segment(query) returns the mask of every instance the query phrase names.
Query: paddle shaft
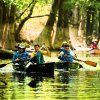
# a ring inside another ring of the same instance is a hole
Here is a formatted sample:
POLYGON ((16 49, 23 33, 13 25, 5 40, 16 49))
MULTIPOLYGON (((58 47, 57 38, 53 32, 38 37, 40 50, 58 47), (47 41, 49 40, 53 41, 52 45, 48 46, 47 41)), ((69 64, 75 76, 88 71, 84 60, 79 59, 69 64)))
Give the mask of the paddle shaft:
POLYGON ((22 59, 26 58, 24 57, 21 58, 16 61, 17 60, 13 61, 12 61, 6 64, 0 64, 0 68, 1 68, 7 65, 7 64, 14 63, 21 60, 22 59))
POLYGON ((73 59, 79 61, 86 63, 84 64, 88 64, 88 65, 96 67, 97 63, 92 61, 87 61, 89 60, 84 61, 76 58, 73 59))

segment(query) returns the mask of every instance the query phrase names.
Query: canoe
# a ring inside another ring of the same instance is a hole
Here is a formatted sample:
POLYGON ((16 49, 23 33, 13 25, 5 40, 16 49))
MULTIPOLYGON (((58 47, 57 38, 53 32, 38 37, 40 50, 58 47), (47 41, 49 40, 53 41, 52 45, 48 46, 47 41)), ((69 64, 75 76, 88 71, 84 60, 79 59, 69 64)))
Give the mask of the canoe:
POLYGON ((88 52, 91 54, 100 54, 100 49, 93 49, 88 52))
POLYGON ((27 69, 24 65, 15 64, 13 65, 13 69, 16 71, 25 71, 28 76, 35 75, 35 74, 38 75, 36 74, 41 75, 45 75, 43 74, 48 75, 54 74, 54 66, 55 62, 47 62, 49 63, 39 64, 30 64, 27 69))
POLYGON ((54 73, 54 69, 64 69, 64 68, 68 71, 70 69, 75 69, 82 68, 82 65, 76 62, 47 62, 49 63, 39 64, 33 64, 29 65, 28 69, 27 67, 26 69, 24 65, 22 65, 14 64, 13 67, 14 70, 21 71, 26 71, 28 73, 54 73))
POLYGON ((55 63, 55 68, 58 69, 66 69, 66 71, 69 71, 69 69, 76 69, 83 68, 82 65, 76 62, 59 62, 55 63))
POLYGON ((26 67, 26 70, 27 75, 30 75, 28 76, 36 74, 41 75, 45 75, 43 74, 48 75, 53 75, 54 73, 54 66, 55 62, 47 62, 49 63, 39 64, 33 64, 35 65, 31 64, 27 69, 26 67))

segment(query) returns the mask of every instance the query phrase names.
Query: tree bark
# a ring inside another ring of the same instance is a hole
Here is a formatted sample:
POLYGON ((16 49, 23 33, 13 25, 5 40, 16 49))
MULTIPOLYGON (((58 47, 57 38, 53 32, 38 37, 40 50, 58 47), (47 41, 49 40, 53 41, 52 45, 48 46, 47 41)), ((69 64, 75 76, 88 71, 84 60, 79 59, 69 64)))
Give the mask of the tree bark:
POLYGON ((46 45, 50 48, 52 48, 52 43, 54 35, 54 33, 52 37, 51 35, 53 33, 51 32, 55 30, 53 29, 54 27, 53 28, 54 24, 56 20, 56 15, 57 13, 59 0, 54 0, 54 2, 53 2, 51 10, 50 15, 46 24, 44 28, 39 36, 35 41, 36 42, 38 42, 41 46, 41 43, 46 43, 46 45))
MULTIPOLYGON (((68 10, 67 10, 63 8, 64 6, 64 4, 65 0, 60 0, 58 12, 58 18, 57 29, 55 38, 54 47, 54 48, 59 49, 61 46, 63 41, 65 41, 69 42, 70 37, 69 36, 69 30, 68 26, 69 28, 68 23, 68 10)), ((66 4, 66 6, 67 6, 67 5, 66 4)))
POLYGON ((34 0, 30 3, 31 8, 30 6, 30 11, 28 15, 23 19, 21 20, 15 32, 15 39, 18 43, 19 42, 21 41, 21 37, 20 32, 26 21, 30 18, 31 18, 32 12, 33 14, 33 9, 35 5, 35 4, 34 0))
POLYGON ((2 35, 2 39, 1 44, 3 49, 14 49, 15 45, 15 41, 14 30, 14 23, 15 19, 14 21, 15 13, 15 5, 11 5, 11 9, 8 5, 5 4, 3 7, 3 27, 4 25, 3 30, 2 34, 3 33, 2 35))
POLYGON ((2 43, 1 42, 2 42, 2 38, 3 28, 3 1, 1 0, 0 1, 0 47, 2 47, 2 43))
POLYGON ((90 10, 88 10, 87 12, 87 16, 86 29, 86 36, 90 36, 91 35, 90 30, 90 25, 91 27, 90 20, 90 10))
POLYGON ((74 47, 80 46, 79 40, 80 41, 78 37, 78 26, 79 28, 78 20, 78 16, 79 18, 78 13, 78 9, 76 5, 75 8, 73 10, 73 15, 71 19, 71 23, 73 23, 69 25, 69 29, 70 39, 72 46, 72 47, 76 48, 74 47))

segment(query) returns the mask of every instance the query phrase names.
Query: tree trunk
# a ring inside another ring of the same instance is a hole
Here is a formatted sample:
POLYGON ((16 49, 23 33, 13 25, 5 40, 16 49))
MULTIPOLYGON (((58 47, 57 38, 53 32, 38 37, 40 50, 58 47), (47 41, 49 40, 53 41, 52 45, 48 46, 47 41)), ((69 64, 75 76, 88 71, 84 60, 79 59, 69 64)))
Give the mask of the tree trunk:
POLYGON ((34 8, 36 2, 33 0, 29 5, 30 12, 29 13, 24 19, 20 20, 20 22, 17 28, 16 27, 15 35, 15 39, 18 43, 19 42, 21 41, 21 37, 20 32, 23 27, 25 23, 31 16, 33 12, 33 8, 34 8))
POLYGON ((91 36, 94 30, 94 11, 92 14, 92 18, 90 30, 91 36))
POLYGON ((87 16, 86 29, 86 36, 90 36, 91 35, 90 30, 90 25, 91 27, 90 20, 90 12, 89 8, 87 12, 87 16))
POLYGON ((10 49, 14 49, 15 47, 15 36, 14 32, 15 28, 14 25, 15 27, 15 9, 16 11, 15 5, 11 5, 10 15, 9 20, 9 30, 8 35, 7 39, 8 37, 7 42, 7 47, 5 48, 10 49))
POLYGON ((4 47, 4 49, 8 46, 7 43, 7 38, 8 40, 7 36, 8 38, 9 25, 9 20, 8 22, 9 18, 9 7, 8 6, 4 4, 3 9, 3 17, 2 15, 3 21, 3 27, 4 25, 3 29, 2 38, 1 44, 3 49, 4 47))
POLYGON ((65 41, 69 42, 69 36, 68 23, 68 10, 64 10, 63 8, 64 4, 64 0, 60 0, 58 11, 58 18, 57 29, 55 38, 54 47, 55 49, 59 49, 60 48, 63 41, 65 41))
POLYGON ((10 8, 6 5, 4 5, 3 10, 3 16, 4 14, 3 19, 4 19, 3 22, 4 28, 3 29, 2 42, 2 48, 5 49, 14 49, 15 45, 14 32, 14 24, 15 10, 15 6, 13 5, 11 5, 11 11, 10 8))
POLYGON ((3 2, 4 1, 0 0, 0 47, 2 47, 2 43, 1 45, 2 39, 3 27, 3 22, 2 24, 3 20, 3 2))
POLYGON ((99 12, 99 21, 98 32, 98 40, 100 40, 100 10, 99 12))
POLYGON ((57 6, 59 6, 58 11, 58 18, 57 29, 54 42, 54 48, 59 49, 64 38, 63 35, 64 37, 63 32, 62 25, 63 23, 62 18, 64 21, 63 16, 63 8, 62 10, 63 4, 63 0, 60 0, 60 4, 57 6))
MULTIPOLYGON (((52 48, 52 41, 53 41, 53 36, 51 37, 52 31, 54 31, 53 27, 56 20, 57 9, 58 10, 58 3, 59 3, 59 0, 54 0, 52 7, 51 12, 47 22, 43 30, 42 31, 38 38, 36 39, 35 42, 38 42, 41 45, 41 43, 46 43, 47 46, 50 48, 52 48)), ((54 34, 53 35, 54 35, 54 34)))
POLYGON ((69 26, 69 30, 70 38, 71 43, 74 48, 78 46, 80 46, 78 35, 78 16, 79 18, 78 14, 78 10, 76 6, 74 10, 73 8, 73 15, 71 19, 73 19, 71 21, 72 25, 69 26))

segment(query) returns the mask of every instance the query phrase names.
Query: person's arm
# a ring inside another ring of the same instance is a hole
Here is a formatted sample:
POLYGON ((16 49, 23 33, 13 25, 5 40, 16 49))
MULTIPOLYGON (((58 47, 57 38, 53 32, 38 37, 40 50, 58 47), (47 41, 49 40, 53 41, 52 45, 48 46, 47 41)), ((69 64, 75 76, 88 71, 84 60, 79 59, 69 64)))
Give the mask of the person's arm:
POLYGON ((16 53, 15 52, 12 58, 12 62, 15 61, 16 57, 16 53))
POLYGON ((16 51, 13 56, 12 61, 12 62, 16 62, 20 60, 19 59, 17 55, 18 55, 18 52, 16 51))
POLYGON ((60 59, 61 60, 64 55, 64 52, 62 50, 58 55, 58 59, 60 59))
POLYGON ((51 56, 50 52, 47 46, 45 49, 46 50, 41 50, 40 48, 40 52, 44 55, 46 55, 51 56))
POLYGON ((37 55, 36 54, 35 52, 31 52, 33 53, 29 56, 32 58, 37 55))
POLYGON ((64 52, 62 51, 58 54, 58 58, 59 56, 63 56, 64 54, 64 52))
POLYGON ((32 56, 27 52, 26 53, 26 57, 29 58, 32 56))
POLYGON ((76 56, 72 50, 70 50, 70 57, 72 58, 76 58, 77 56, 77 54, 76 56))

